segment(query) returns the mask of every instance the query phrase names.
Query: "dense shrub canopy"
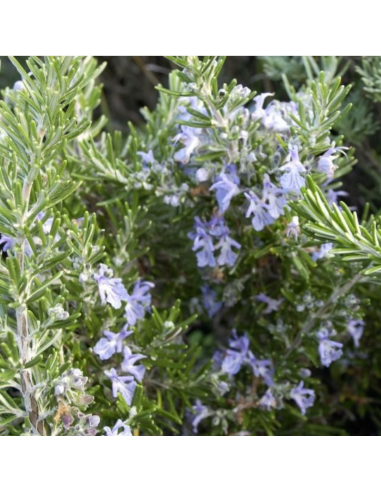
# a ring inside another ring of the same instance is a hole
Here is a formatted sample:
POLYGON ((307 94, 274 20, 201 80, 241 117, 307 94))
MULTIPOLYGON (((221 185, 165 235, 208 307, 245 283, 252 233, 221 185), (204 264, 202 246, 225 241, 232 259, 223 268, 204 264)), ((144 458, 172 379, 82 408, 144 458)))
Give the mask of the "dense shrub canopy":
POLYGON ((380 163, 379 115, 381 96, 380 58, 279 57, 227 60, 223 57, 169 57, 165 59, 110 59, 108 68, 92 57, 32 57, 3 63, 5 82, 0 105, 0 328, 0 435, 66 436, 71 435, 315 435, 378 434, 380 430, 379 380, 381 376, 379 279, 381 262, 379 213, 380 163), (124 86, 137 95, 126 107, 119 95, 124 86), (134 110, 139 102, 148 102, 139 115, 134 110), (230 78, 241 74, 245 84, 230 78))

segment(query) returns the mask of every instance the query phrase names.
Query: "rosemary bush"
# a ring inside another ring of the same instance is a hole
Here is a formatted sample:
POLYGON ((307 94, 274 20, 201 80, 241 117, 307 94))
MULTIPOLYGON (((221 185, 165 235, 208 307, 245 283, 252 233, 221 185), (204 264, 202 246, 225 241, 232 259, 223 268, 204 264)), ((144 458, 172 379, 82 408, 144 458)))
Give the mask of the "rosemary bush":
POLYGON ((12 88, 3 89, 0 105, 0 236, 0 435, 62 436, 213 435, 343 435, 361 431, 376 434, 380 431, 379 381, 381 377, 379 291, 381 268, 381 234, 377 208, 377 188, 381 180, 374 177, 369 194, 353 206, 342 182, 356 162, 356 146, 361 147, 361 161, 371 158, 373 174, 379 172, 379 149, 372 146, 381 91, 380 59, 346 60, 330 57, 273 57, 260 60, 268 81, 280 94, 256 92, 236 82, 220 83, 225 57, 167 57, 175 67, 166 86, 158 86, 159 100, 155 110, 141 109, 146 124, 136 127, 131 123, 122 131, 105 132, 106 118, 100 114, 102 87, 98 80, 105 67, 90 57, 31 57, 24 62, 10 57, 20 76, 12 88), (341 82, 341 76, 353 82, 355 88, 341 82))

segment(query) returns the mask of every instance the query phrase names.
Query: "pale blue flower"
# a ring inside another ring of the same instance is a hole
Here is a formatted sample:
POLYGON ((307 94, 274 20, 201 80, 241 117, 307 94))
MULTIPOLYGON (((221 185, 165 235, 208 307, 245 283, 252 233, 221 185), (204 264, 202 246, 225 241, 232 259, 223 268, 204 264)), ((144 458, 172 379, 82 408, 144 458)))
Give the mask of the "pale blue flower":
MULTIPOLYGON (((3 245, 1 249, 2 249, 3 252, 8 252, 6 251, 12 250, 17 243, 17 240, 4 234, 1 234, 0 241, 0 246, 3 245)), ((24 250, 25 254, 29 257, 31 256, 33 252, 28 241, 26 240, 25 239, 24 246, 24 250)))
POLYGON ((259 401, 259 405, 264 409, 268 411, 270 411, 276 408, 277 404, 276 405, 276 400, 273 395, 271 389, 269 388, 262 397, 259 401))
POLYGON ((229 208, 231 200, 235 196, 241 192, 238 186, 239 180, 238 175, 233 172, 231 173, 223 173, 219 174, 216 181, 210 188, 210 190, 216 190, 216 197, 219 205, 219 209, 222 214, 229 208))
POLYGON ((120 393, 128 405, 132 405, 131 404, 137 384, 132 376, 119 376, 117 372, 113 367, 109 370, 104 371, 106 376, 111 380, 112 384, 112 392, 114 399, 120 393))
POLYGON ((237 334, 235 329, 233 332, 232 337, 229 342, 230 349, 226 350, 226 353, 222 363, 221 370, 225 373, 231 376, 237 374, 240 370, 243 364, 248 361, 249 346, 250 342, 248 337, 246 334, 240 337, 239 338, 237 334))
POLYGON ((283 133, 288 131, 290 127, 289 125, 280 114, 274 111, 267 113, 263 120, 263 125, 268 129, 277 133, 283 133))
POLYGON ((363 334, 365 324, 363 320, 359 319, 350 319, 347 323, 347 330, 348 332, 351 336, 354 342, 355 347, 359 349, 360 341, 360 340, 363 334))
POLYGON ((196 435, 198 432, 198 426, 203 419, 207 418, 210 414, 210 412, 207 406, 203 405, 201 401, 200 400, 196 400, 196 404, 192 407, 194 414, 191 418, 191 422, 193 430, 193 431, 196 435))
POLYGON ((220 249, 220 253, 217 261, 219 265, 226 265, 233 266, 238 255, 232 249, 233 247, 238 249, 242 248, 240 244, 229 236, 229 229, 224 223, 223 217, 216 215, 208 222, 202 222, 197 216, 195 219, 195 227, 196 231, 188 234, 189 238, 194 240, 193 251, 197 251, 198 267, 204 267, 206 266, 215 267, 217 263, 214 255, 214 251, 220 249), (213 239, 220 239, 214 246, 213 239))
POLYGON ((245 193, 245 197, 250 201, 249 206, 246 213, 247 218, 253 215, 252 224, 254 229, 259 232, 266 226, 271 224, 274 222, 274 218, 269 214, 268 209, 268 205, 262 202, 255 193, 251 192, 249 193, 245 193))
POLYGON ((137 321, 144 318, 146 312, 150 312, 151 298, 151 294, 148 293, 149 290, 154 287, 154 283, 138 280, 135 284, 132 294, 130 296, 127 292, 124 300, 126 300, 125 312, 125 316, 129 325, 131 326, 135 326, 137 321))
POLYGON ((255 120, 262 120, 266 115, 266 111, 263 107, 266 98, 275 94, 273 93, 264 93, 257 95, 253 100, 255 103, 255 108, 253 113, 252 114, 252 119, 255 120))
POLYGON ((0 243, 0 247, 2 244, 2 251, 6 252, 7 251, 12 249, 16 243, 16 240, 4 234, 1 234, 0 243))
POLYGON ((239 372, 242 366, 246 360, 246 355, 242 353, 228 349, 227 351, 221 367, 222 371, 230 376, 233 376, 239 372))
POLYGON ((325 258, 328 254, 331 249, 333 248, 333 244, 331 243, 328 243, 324 244, 314 252, 312 254, 312 259, 315 261, 325 258))
MULTIPOLYGON (((42 228, 45 235, 49 235, 51 231, 54 220, 54 218, 53 217, 47 218, 45 221, 44 218, 46 214, 45 212, 39 212, 36 217, 36 220, 43 222, 42 224, 42 228)), ((55 241, 57 241, 60 239, 60 235, 56 233, 55 237, 55 241)))
POLYGON ((233 349, 238 350, 242 353, 243 353, 247 354, 250 342, 248 337, 247 334, 241 335, 243 336, 238 336, 238 335, 235 329, 232 332, 232 336, 229 341, 229 347, 233 349))
POLYGON ((287 123, 282 114, 282 108, 281 103, 273 101, 266 107, 265 113, 262 119, 262 124, 269 130, 278 133, 283 133, 288 131, 291 126, 287 123))
POLYGON ((298 386, 292 389, 290 393, 290 397, 294 400, 299 407, 302 415, 305 415, 307 409, 313 406, 315 399, 315 394, 314 390, 304 388, 304 383, 305 382, 301 381, 298 386))
POLYGON ((328 178, 332 179, 337 168, 337 164, 336 166, 333 161, 337 156, 333 155, 337 152, 341 152, 344 153, 342 149, 347 149, 344 147, 334 147, 329 149, 318 159, 317 166, 317 170, 322 173, 326 174, 328 178))
POLYGON ((201 289, 203 296, 203 303, 206 310, 210 318, 212 318, 221 308, 223 303, 218 301, 216 301, 217 295, 215 291, 208 286, 204 284, 201 288, 201 289))
POLYGON ((255 297, 259 301, 264 302, 267 304, 267 308, 263 311, 263 313, 268 314, 279 309, 280 304, 283 302, 283 299, 275 300, 262 293, 261 293, 255 297))
POLYGON ((198 136, 200 133, 200 129, 185 126, 181 126, 181 132, 177 135, 173 139, 176 144, 179 140, 184 146, 174 154, 175 161, 185 164, 189 162, 191 155, 196 149, 200 144, 200 140, 198 136))
POLYGON ((334 173, 337 168, 337 166, 333 163, 333 159, 336 157, 333 155, 336 150, 337 149, 331 148, 326 151, 318 160, 317 165, 317 170, 322 173, 326 174, 328 178, 332 179, 334 177, 334 173))
POLYGON ((220 371, 222 366, 223 361, 225 356, 225 353, 224 352, 220 350, 216 350, 213 355, 212 360, 212 365, 213 371, 220 371))
POLYGON ((231 267, 234 265, 236 260, 238 256, 232 249, 233 247, 237 249, 241 249, 241 245, 236 241, 229 236, 229 230, 227 226, 219 241, 216 245, 214 249, 220 249, 220 254, 217 260, 218 265, 222 266, 227 265, 231 267))
POLYGON ((287 205, 287 201, 285 196, 286 190, 279 188, 271 182, 270 177, 265 173, 263 180, 263 195, 261 200, 254 192, 245 193, 246 198, 248 199, 250 203, 246 213, 246 217, 253 215, 252 224, 256 231, 261 231, 266 226, 271 224, 284 213, 284 209, 287 205))
POLYGON ((141 383, 143 379, 146 369, 144 365, 135 366, 135 363, 147 357, 140 354, 133 354, 131 350, 127 345, 123 348, 124 359, 121 365, 121 369, 126 373, 131 374, 137 381, 141 383))
MULTIPOLYGON (((49 235, 53 224, 54 219, 55 218, 51 217, 44 221, 42 225, 43 231, 46 235, 49 235)), ((43 212, 41 212, 37 214, 36 218, 38 221, 42 221, 44 219, 45 215, 45 213, 43 212)), ((57 234, 55 239, 58 240, 59 238, 59 234, 58 236, 57 234)))
POLYGON ((149 150, 148 153, 146 153, 142 151, 138 151, 137 154, 142 157, 143 163, 146 164, 154 164, 155 161, 152 150, 149 150))
POLYGON ((233 376, 239 372, 243 365, 247 365, 250 366, 255 376, 263 378, 265 383, 269 386, 273 386, 273 368, 270 360, 258 360, 249 349, 250 342, 248 337, 245 333, 243 336, 238 336, 236 330, 233 330, 231 339, 229 341, 229 349, 226 350, 224 359, 222 360, 221 371, 231 376, 233 376))
POLYGON ((290 146, 290 153, 286 160, 286 164, 278 168, 282 171, 285 171, 281 177, 280 181, 282 188, 288 191, 293 191, 299 193, 301 188, 305 185, 305 178, 300 174, 306 172, 305 166, 300 162, 298 152, 298 148, 295 146, 290 146))
POLYGON ((202 102, 195 96, 183 96, 178 99, 178 103, 185 103, 185 105, 179 105, 177 109, 179 110, 178 119, 185 121, 188 121, 194 118, 188 111, 188 108, 198 111, 208 117, 208 113, 202 102))
POLYGON ((317 336, 319 340, 319 351, 321 362, 324 366, 329 367, 331 363, 335 361, 341 357, 343 353, 342 349, 343 345, 342 343, 336 342, 329 339, 328 337, 334 335, 334 331, 330 333, 326 328, 319 330, 317 336))
POLYGON ((127 337, 131 335, 134 331, 127 331, 125 326, 120 333, 116 333, 106 330, 103 333, 105 337, 100 339, 95 346, 93 350, 100 358, 102 360, 106 360, 116 353, 121 353, 122 351, 123 340, 127 337))
POLYGON ((207 231, 209 224, 201 221, 197 216, 195 219, 195 225, 196 231, 188 234, 189 238, 194 240, 192 250, 197 252, 196 254, 198 267, 202 268, 208 266, 212 268, 216 266, 216 261, 214 257, 214 247, 212 238, 207 231))
POLYGON ((103 306, 107 302, 116 309, 120 309, 123 300, 126 298, 127 292, 120 278, 112 278, 113 271, 103 264, 100 264, 98 268, 98 273, 94 274, 93 277, 98 283, 98 286, 101 299, 103 306))
POLYGON ((200 241, 200 235, 197 242, 195 240, 195 244, 193 248, 194 251, 199 249, 196 254, 198 267, 202 268, 208 266, 212 268, 216 266, 216 262, 213 253, 214 248, 210 237, 205 234, 203 238, 200 241))
POLYGON ((264 381, 267 386, 273 386, 274 382, 273 381, 273 376, 274 372, 271 361, 266 359, 258 360, 250 351, 248 357, 248 362, 252 369, 255 377, 262 377, 264 381))
POLYGON ((217 238, 222 236, 226 230, 226 228, 223 216, 219 215, 214 215, 211 220, 207 223, 206 224, 208 229, 207 229, 209 234, 217 238))
POLYGON ((338 190, 340 191, 336 191, 331 188, 327 191, 326 196, 327 200, 330 206, 331 205, 334 203, 337 205, 338 205, 338 197, 343 196, 348 196, 348 193, 344 191, 338 190))
POLYGON ((263 178, 263 192, 262 201, 267 204, 267 211, 272 218, 275 219, 279 218, 280 216, 284 214, 284 207, 288 204, 285 195, 285 190, 279 188, 272 183, 268 175, 266 173, 263 178))
POLYGON ((105 433, 106 431, 106 436, 132 436, 132 433, 130 428, 124 421, 123 423, 121 419, 119 419, 111 430, 110 427, 104 427, 105 433), (123 429, 122 432, 118 432, 122 429, 123 429))

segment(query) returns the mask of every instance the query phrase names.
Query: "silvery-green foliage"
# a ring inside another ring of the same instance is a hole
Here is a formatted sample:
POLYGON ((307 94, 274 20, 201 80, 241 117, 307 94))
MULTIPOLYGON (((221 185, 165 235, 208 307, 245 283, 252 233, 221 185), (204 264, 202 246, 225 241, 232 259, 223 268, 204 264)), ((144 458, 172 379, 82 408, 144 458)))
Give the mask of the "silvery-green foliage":
POLYGON ((381 62, 380 57, 363 57, 361 67, 360 63, 356 68, 362 79, 364 91, 367 95, 371 99, 376 102, 380 102, 381 92, 381 62))

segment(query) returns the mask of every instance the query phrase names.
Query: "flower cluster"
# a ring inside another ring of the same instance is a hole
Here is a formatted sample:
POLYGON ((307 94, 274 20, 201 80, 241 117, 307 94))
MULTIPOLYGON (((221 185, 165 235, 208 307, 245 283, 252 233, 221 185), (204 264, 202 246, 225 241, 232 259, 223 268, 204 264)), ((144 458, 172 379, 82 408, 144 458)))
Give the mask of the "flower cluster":
MULTIPOLYGON (((274 369, 271 361, 267 359, 260 359, 256 358, 250 349, 250 342, 247 335, 238 336, 235 329, 233 332, 232 337, 229 342, 229 348, 225 353, 217 352, 214 357, 215 365, 215 370, 227 375, 231 378, 235 377, 244 365, 251 369, 254 377, 261 378, 268 388, 258 402, 259 407, 268 411, 283 407, 282 401, 284 397, 293 399, 297 403, 303 416, 307 409, 313 405, 315 398, 315 394, 313 390, 304 388, 304 382, 302 382, 296 387, 289 389, 287 384, 275 383, 273 378, 274 374, 274 369)), ((194 408, 196 415, 194 422, 198 423, 203 419, 210 415, 211 411, 201 404, 197 404, 194 408)))
POLYGON ((277 133, 286 133, 294 123, 289 115, 292 114, 297 115, 297 104, 293 101, 289 103, 283 103, 274 100, 264 108, 263 108, 266 98, 275 95, 272 93, 262 93, 254 98, 255 106, 252 115, 252 119, 260 122, 264 129, 277 133))
POLYGON ((305 382, 301 381, 298 386, 292 389, 290 393, 290 397, 294 400, 299 407, 302 415, 305 415, 307 409, 313 406, 315 399, 315 394, 314 390, 304 388, 304 383, 305 382))
POLYGON ((197 263, 200 268, 209 267, 213 268, 217 266, 233 266, 238 256, 233 248, 240 250, 241 246, 237 241, 230 237, 230 230, 226 225, 223 217, 219 215, 215 215, 209 222, 204 222, 198 217, 195 218, 195 231, 188 234, 194 242, 192 250, 196 251, 197 263), (220 251, 216 259, 215 255, 215 251, 220 251))
MULTIPOLYGON (((274 75, 287 74, 289 102, 276 101, 272 92, 259 93, 235 82, 219 84, 218 79, 225 57, 169 57, 178 68, 161 87, 157 108, 141 110, 147 125, 112 134, 102 131, 104 117, 92 125, 101 89, 96 83, 97 63, 90 58, 32 57, 25 70, 13 59, 22 79, 5 92, 0 109, 0 231, 0 382, 0 434, 94 436, 100 433, 110 437, 186 433, 249 435, 334 432, 346 419, 364 412, 362 406, 375 391, 378 340, 370 306, 378 297, 380 254, 377 220, 359 210, 360 221, 340 199, 347 196, 338 181, 355 163, 350 134, 338 119, 347 90, 332 76, 341 62, 323 59, 329 71, 314 78, 321 61, 318 57, 293 60, 274 75), (157 307, 152 307, 152 284, 139 275, 157 279, 157 307), (357 400, 339 397, 339 388, 365 397, 357 400), (365 313, 370 333, 363 338, 365 313), (361 376, 373 370, 375 382, 361 376), (346 373, 346 367, 356 364, 356 370, 346 373), (87 178, 79 188, 78 175, 87 178), (96 415, 90 414, 93 401, 96 415)), ((252 87, 277 87, 276 78, 268 84, 254 77, 252 87)), ((360 155, 372 157, 369 147, 360 155)), ((279 58, 265 63, 276 67, 279 58)))
POLYGON ((119 370, 117 370, 113 367, 105 371, 105 375, 110 379, 112 386, 112 392, 114 399, 120 393, 128 405, 131 405, 134 394, 137 384, 142 382, 145 372, 145 366, 141 364, 136 365, 137 362, 147 357, 141 354, 133 354, 129 346, 124 345, 124 340, 133 334, 133 331, 128 329, 144 318, 146 312, 150 311, 151 299, 151 295, 149 291, 154 285, 149 282, 143 282, 139 279, 135 284, 131 294, 129 294, 123 285, 121 279, 116 279, 112 277, 112 270, 108 269, 105 265, 100 265, 98 273, 94 275, 94 279, 98 282, 98 286, 103 305, 108 301, 113 307, 117 309, 121 307, 123 300, 125 303, 125 317, 127 322, 119 333, 115 333, 109 330, 103 331, 104 337, 98 341, 93 350, 102 360, 108 360, 115 354, 123 352, 124 357, 119 370))
MULTIPOLYGON (((280 216, 284 215, 288 202, 300 196, 300 190, 305 184, 305 176, 312 171, 324 173, 330 181, 334 176, 337 166, 333 161, 337 158, 339 152, 344 153, 345 147, 336 147, 334 141, 329 142, 330 147, 313 161, 303 162, 299 156, 303 144, 291 134, 290 128, 296 126, 295 118, 298 114, 299 103, 294 101, 284 103, 274 100, 264 108, 266 99, 275 94, 267 93, 259 94, 254 99, 254 106, 250 109, 240 106, 250 95, 250 89, 236 85, 227 98, 223 110, 225 117, 223 124, 229 128, 218 135, 213 130, 189 127, 184 123, 191 120, 196 108, 198 114, 208 115, 204 107, 196 97, 182 98, 181 117, 183 124, 180 132, 174 140, 185 145, 174 154, 175 161, 188 165, 189 174, 195 176, 198 182, 212 181, 209 191, 215 191, 220 214, 224 214, 229 209, 232 199, 243 192, 249 203, 245 217, 252 217, 253 228, 259 232, 276 221, 280 216), (249 135, 250 125, 253 121, 259 124, 259 130, 276 152, 277 158, 273 159, 267 172, 259 175, 254 164, 267 156, 262 146, 251 146, 249 135), (197 162, 192 157, 194 153, 201 154, 217 140, 220 145, 221 139, 226 141, 226 151, 229 157, 228 163, 198 166, 197 162), (280 133, 288 148, 288 153, 280 149, 275 135, 280 133), (239 173, 236 165, 230 162, 239 162, 239 173)), ((297 95, 307 108, 307 112, 312 118, 311 98, 302 93, 297 95)), ((210 254, 200 263, 204 266, 214 264, 210 254)), ((286 233, 298 236, 298 227, 292 225, 286 233)), ((194 91, 197 84, 191 83, 189 88, 194 91)), ((221 98, 227 94, 225 89, 220 91, 221 98)), ((210 253, 210 243, 206 250, 210 253)))
POLYGON ((102 360, 106 360, 113 356, 116 353, 121 353, 123 348, 123 340, 132 334, 133 331, 127 331, 127 325, 125 325, 122 330, 118 333, 111 332, 110 330, 105 330, 103 333, 105 338, 102 338, 98 341, 93 350, 99 357, 102 360))
POLYGON ((220 214, 223 214, 227 211, 230 205, 232 198, 240 193, 239 185, 240 183, 239 177, 238 177, 235 166, 228 166, 227 171, 222 173, 218 175, 214 183, 210 188, 210 190, 216 190, 216 196, 219 207, 220 214))
POLYGON ((203 304, 210 318, 214 318, 212 317, 219 312, 223 304, 222 302, 215 300, 217 299, 217 295, 215 291, 207 285, 203 285, 201 288, 202 293, 203 297, 203 304))
POLYGON ((135 284, 132 292, 130 295, 124 287, 120 278, 113 278, 113 271, 104 264, 100 264, 98 268, 98 273, 93 274, 93 278, 97 281, 100 296, 103 305, 109 303, 113 308, 118 309, 122 306, 122 302, 126 302, 125 307, 125 317, 127 320, 126 326, 135 326, 137 321, 143 319, 146 312, 150 312, 151 296, 148 291, 155 286, 150 282, 143 282, 139 279, 135 284))
POLYGON ((323 328, 319 330, 317 335, 319 342, 319 351, 321 362, 324 366, 329 367, 331 363, 337 360, 342 356, 343 352, 342 350, 343 344, 329 339, 330 336, 336 335, 336 332, 333 330, 329 331, 327 328, 323 328))
POLYGON ((265 174, 263 180, 263 187, 262 196, 260 199, 257 194, 252 191, 245 193, 245 197, 249 200, 249 206, 246 213, 246 218, 253 216, 252 221, 253 228, 257 231, 261 231, 266 226, 271 224, 284 213, 284 209, 287 204, 285 196, 286 191, 273 184, 267 174, 265 174))
POLYGON ((241 369, 243 365, 250 367, 254 376, 263 378, 266 385, 271 386, 274 384, 273 379, 274 370, 271 361, 266 359, 257 359, 249 349, 250 343, 249 339, 247 335, 238 336, 234 329, 229 344, 229 349, 227 349, 223 357, 221 367, 221 371, 227 374, 231 377, 235 376, 241 369))

